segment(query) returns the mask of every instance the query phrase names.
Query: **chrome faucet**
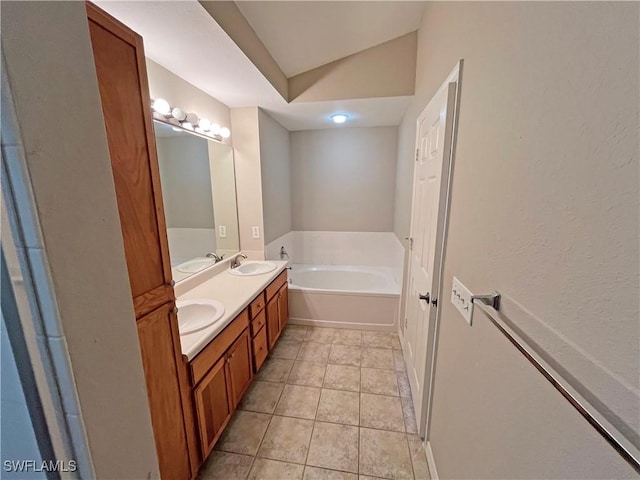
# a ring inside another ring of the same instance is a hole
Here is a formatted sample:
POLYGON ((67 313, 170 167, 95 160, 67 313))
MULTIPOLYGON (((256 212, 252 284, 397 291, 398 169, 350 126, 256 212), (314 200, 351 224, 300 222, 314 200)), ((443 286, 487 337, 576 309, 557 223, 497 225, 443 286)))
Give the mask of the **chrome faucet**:
POLYGON ((224 258, 224 254, 220 255, 218 255, 215 253, 208 253, 204 256, 207 258, 212 258, 214 261, 214 263, 217 263, 223 260, 224 258))
POLYGON ((289 256, 284 246, 281 246, 280 253, 280 259, 282 260, 286 259, 284 258, 286 257, 288 261, 289 260, 289 256))
POLYGON ((231 269, 236 268, 240 266, 241 265, 241 261, 240 263, 239 259, 241 256, 243 259, 247 259, 247 257, 245 254, 241 253, 239 253, 234 259, 230 266, 231 269))

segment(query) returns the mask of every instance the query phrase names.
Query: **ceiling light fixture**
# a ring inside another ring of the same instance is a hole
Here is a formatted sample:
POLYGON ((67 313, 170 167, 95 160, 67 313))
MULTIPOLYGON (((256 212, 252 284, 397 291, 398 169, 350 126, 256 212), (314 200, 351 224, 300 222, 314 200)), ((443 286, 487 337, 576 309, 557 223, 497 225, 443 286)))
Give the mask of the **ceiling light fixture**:
POLYGON ((230 129, 211 122, 205 118, 200 118, 196 113, 187 113, 179 107, 172 107, 166 99, 158 98, 151 102, 154 119, 163 123, 171 125, 175 131, 186 130, 212 138, 218 141, 223 141, 231 136, 230 129))
POLYGON ((339 124, 345 123, 348 120, 349 116, 345 114, 333 114, 335 115, 331 115, 331 119, 332 119, 334 123, 339 124))

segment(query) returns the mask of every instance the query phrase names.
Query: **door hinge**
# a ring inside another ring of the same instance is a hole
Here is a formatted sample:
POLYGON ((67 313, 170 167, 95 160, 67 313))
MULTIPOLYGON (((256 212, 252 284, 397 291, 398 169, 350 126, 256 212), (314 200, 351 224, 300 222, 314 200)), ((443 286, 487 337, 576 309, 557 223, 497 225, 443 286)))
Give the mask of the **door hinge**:
POLYGON ((416 163, 419 159, 419 149, 416 149, 415 158, 416 163))

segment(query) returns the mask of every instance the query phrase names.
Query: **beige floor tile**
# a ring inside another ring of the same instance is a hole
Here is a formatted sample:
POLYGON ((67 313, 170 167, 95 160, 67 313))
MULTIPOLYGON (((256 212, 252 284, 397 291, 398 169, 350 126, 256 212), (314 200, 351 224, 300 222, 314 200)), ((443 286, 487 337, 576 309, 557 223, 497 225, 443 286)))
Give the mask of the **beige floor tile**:
POLYGON ((363 475, 359 475, 358 478, 358 480, 386 480, 379 477, 375 477, 363 475))
POLYGON ((394 367, 396 371, 406 372, 406 368, 402 351, 398 350, 393 350, 394 363, 394 367))
POLYGON ((406 434, 397 432, 384 431, 365 428, 360 428, 360 441, 359 470, 361 474, 396 480, 405 479, 413 479, 413 470, 406 434))
POLYGON ((244 396, 238 408, 242 410, 272 414, 275 410, 277 404, 285 384, 279 383, 255 380, 252 383, 247 392, 244 396))
POLYGON ((330 351, 329 358, 329 363, 336 364, 345 365, 360 366, 361 360, 361 349, 358 347, 349 345, 333 344, 330 351))
POLYGON ((339 390, 346 390, 358 392, 360 391, 360 368, 352 366, 338 365, 328 364, 326 371, 323 386, 325 388, 339 390))
POLYGON ((304 466, 302 465, 261 458, 256 458, 248 478, 251 480, 299 480, 303 478, 304 466))
POLYGON ((314 419, 316 415, 321 389, 316 387, 293 385, 287 384, 284 388, 274 414, 285 416, 301 418, 314 419))
POLYGON ((336 329, 333 338, 332 343, 337 344, 356 346, 360 346, 362 342, 362 332, 358 330, 336 329))
POLYGON ((306 464, 313 466, 356 473, 358 472, 358 427, 328 423, 320 422, 316 422, 314 428, 306 464))
POLYGON ((310 362, 299 361, 295 361, 287 382, 289 384, 302 385, 320 387, 322 386, 326 368, 326 366, 310 362))
POLYGON ((198 480, 238 480, 247 478, 249 472, 253 461, 254 456, 243 455, 214 450, 200 470, 198 476, 198 480))
POLYGON ((360 401, 358 392, 334 390, 323 388, 321 394, 316 417, 317 421, 329 422, 352 425, 359 425, 359 415, 360 401))
POLYGON ((320 364, 326 364, 328 361, 329 353, 331 345, 327 343, 310 342, 304 341, 297 355, 297 360, 302 361, 307 361, 320 364))
POLYGON ((310 327, 305 337, 305 341, 315 342, 320 343, 331 343, 335 332, 336 331, 332 328, 314 327, 310 327))
POLYGON ((416 435, 407 435, 409 448, 413 466, 414 474, 416 480, 430 480, 430 473, 428 467, 425 451, 421 439, 416 435))
POLYGON ((400 350, 402 349, 401 344, 399 338, 397 334, 394 334, 394 335, 391 340, 391 345, 394 350, 400 350))
POLYGON ((362 367, 372 368, 387 369, 393 370, 395 367, 392 350, 376 348, 362 348, 361 363, 362 367))
POLYGON ((314 467, 307 465, 304 472, 303 480, 358 480, 358 476, 356 474, 314 467))
POLYGON ((411 398, 411 391, 408 377, 406 372, 402 372, 396 371, 397 382, 399 390, 399 395, 404 398, 411 398))
POLYGON ((293 365, 293 360, 281 359, 269 357, 264 363, 256 376, 257 380, 269 381, 282 383, 286 382, 293 365))
POLYGON ((274 358, 278 358, 294 360, 296 357, 302 343, 301 341, 289 340, 282 338, 277 341, 277 342, 270 354, 274 358))
POLYGON ((392 349, 392 345, 393 333, 387 332, 362 331, 362 347, 379 348, 392 349))
POLYGON ((362 393, 360 400, 360 425, 363 427, 375 428, 385 430, 404 432, 405 428, 402 406, 399 397, 395 397, 362 393))
POLYGON ((294 325, 288 324, 285 328, 282 333, 280 338, 283 340, 303 341, 308 331, 308 327, 298 325, 294 325))
POLYGON ((277 416, 273 416, 258 452, 259 457, 288 462, 303 464, 307 456, 310 441, 314 422, 311 420, 277 416))
POLYGON ((395 372, 392 370, 384 370, 378 369, 362 368, 361 371, 362 392, 382 395, 399 396, 398 387, 395 372))
POLYGON ((411 398, 401 398, 404 419, 406 431, 409 434, 416 434, 418 433, 414 407, 413 403, 411 398))
POLYGON ((260 413, 243 411, 236 411, 236 412, 222 435, 215 448, 222 451, 250 455, 255 455, 269 425, 270 415, 260 413))

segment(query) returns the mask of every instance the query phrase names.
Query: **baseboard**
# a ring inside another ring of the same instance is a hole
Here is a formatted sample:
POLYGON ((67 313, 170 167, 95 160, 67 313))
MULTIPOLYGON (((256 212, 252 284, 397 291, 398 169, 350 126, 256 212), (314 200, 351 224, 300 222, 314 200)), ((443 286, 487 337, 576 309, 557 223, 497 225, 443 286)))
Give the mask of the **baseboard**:
POLYGON ((393 324, 388 325, 361 323, 356 323, 329 321, 321 320, 290 317, 289 322, 291 324, 306 326, 334 328, 358 330, 378 331, 389 332, 397 332, 397 326, 393 324))
POLYGON ((431 480, 438 480, 439 478, 432 449, 431 444, 428 440, 426 443, 426 452, 427 462, 430 474, 431 480))

